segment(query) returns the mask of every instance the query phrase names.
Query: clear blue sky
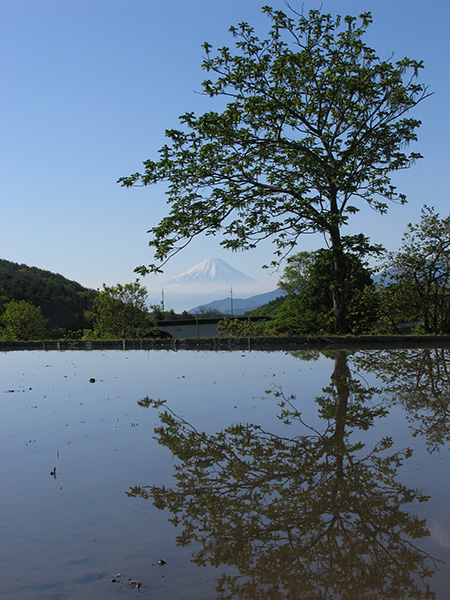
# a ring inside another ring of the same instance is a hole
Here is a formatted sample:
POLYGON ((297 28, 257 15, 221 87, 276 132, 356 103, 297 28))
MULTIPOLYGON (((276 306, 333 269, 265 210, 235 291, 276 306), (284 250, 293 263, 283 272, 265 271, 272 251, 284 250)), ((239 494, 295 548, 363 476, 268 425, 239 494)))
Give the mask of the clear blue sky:
MULTIPOLYGON (((178 116, 189 110, 199 113, 209 110, 209 100, 196 93, 205 75, 201 68, 204 40, 216 46, 234 45, 227 27, 244 20, 254 25, 264 35, 270 24, 259 8, 265 4, 284 9, 284 1, 236 0, 0 0, 0 62, 2 86, 0 97, 1 196, 0 257, 57 272, 92 288, 135 280, 134 267, 153 261, 146 231, 167 213, 163 187, 126 190, 115 183, 118 178, 140 170, 144 159, 154 157, 164 142, 164 129, 178 126, 178 116)), ((397 249, 407 222, 419 220, 422 204, 434 205, 443 217, 449 214, 450 163, 449 112, 450 0, 290 0, 293 8, 321 8, 325 12, 354 15, 370 9, 375 19, 366 38, 381 58, 406 56, 425 60, 422 79, 435 94, 412 113, 423 121, 414 149, 425 156, 413 168, 394 177, 395 184, 409 196, 407 207, 394 206, 384 218, 364 208, 353 222, 353 231, 362 231, 391 250, 397 249)), ((222 250, 215 239, 198 239, 168 265, 164 278, 171 278, 208 257, 219 257, 262 282, 270 276, 259 267, 272 259, 270 243, 253 252, 234 254, 222 250)), ((322 246, 322 238, 309 236, 300 249, 313 249, 322 246)), ((276 274, 269 281, 268 288, 276 288, 276 274)))

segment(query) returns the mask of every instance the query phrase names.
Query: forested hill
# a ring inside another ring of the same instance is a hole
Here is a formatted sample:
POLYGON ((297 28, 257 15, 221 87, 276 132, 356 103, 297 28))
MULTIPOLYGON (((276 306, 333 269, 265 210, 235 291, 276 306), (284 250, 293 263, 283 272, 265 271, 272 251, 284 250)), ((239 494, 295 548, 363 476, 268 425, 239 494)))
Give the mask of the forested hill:
POLYGON ((63 328, 69 330, 82 329, 87 326, 85 311, 90 309, 97 292, 84 287, 78 283, 67 279, 61 275, 37 268, 0 259, 0 312, 2 312, 5 304, 12 300, 25 300, 41 308, 42 313, 47 320, 49 329, 63 328))

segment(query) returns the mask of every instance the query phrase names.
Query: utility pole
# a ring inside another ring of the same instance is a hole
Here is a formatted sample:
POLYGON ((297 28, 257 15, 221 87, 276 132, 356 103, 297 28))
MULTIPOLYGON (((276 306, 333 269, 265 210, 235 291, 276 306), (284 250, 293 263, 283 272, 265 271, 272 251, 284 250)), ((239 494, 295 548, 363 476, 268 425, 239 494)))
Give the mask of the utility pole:
POLYGON ((230 299, 231 313, 231 317, 235 316, 234 315, 233 310, 233 296, 232 285, 230 288, 230 299))

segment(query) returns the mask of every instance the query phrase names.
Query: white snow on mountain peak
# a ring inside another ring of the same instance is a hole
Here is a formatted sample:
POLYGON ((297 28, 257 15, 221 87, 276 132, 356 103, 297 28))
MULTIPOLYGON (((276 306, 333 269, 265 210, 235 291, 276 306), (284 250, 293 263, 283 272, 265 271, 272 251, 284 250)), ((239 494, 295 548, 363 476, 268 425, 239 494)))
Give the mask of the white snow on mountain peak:
POLYGON ((222 260, 217 258, 213 259, 209 258, 196 265, 173 279, 173 283, 194 283, 198 282, 204 283, 208 282, 215 283, 252 282, 256 281, 255 280, 222 260))

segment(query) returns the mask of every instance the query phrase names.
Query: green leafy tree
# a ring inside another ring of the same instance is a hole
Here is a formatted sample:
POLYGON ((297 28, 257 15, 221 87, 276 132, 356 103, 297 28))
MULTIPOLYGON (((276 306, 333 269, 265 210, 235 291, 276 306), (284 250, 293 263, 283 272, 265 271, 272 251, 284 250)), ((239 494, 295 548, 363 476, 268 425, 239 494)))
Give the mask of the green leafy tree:
MULTIPOLYGON (((287 265, 279 282, 280 287, 288 293, 288 298, 278 310, 274 319, 276 328, 282 331, 289 330, 294 333, 307 334, 330 333, 333 328, 333 314, 332 289, 336 285, 333 268, 333 255, 331 250, 321 249, 313 252, 301 252, 288 258, 287 265)), ((343 257, 347 275, 342 288, 348 300, 345 323, 346 330, 353 333, 361 333, 370 330, 376 318, 377 299, 375 290, 371 276, 371 272, 363 258, 369 253, 379 253, 382 249, 377 246, 369 246, 367 239, 361 236, 344 237, 345 252, 343 257)))
POLYGON ((378 332, 382 334, 398 334, 405 331, 405 327, 409 330, 419 333, 423 333, 422 317, 419 305, 420 304, 415 289, 406 281, 397 282, 391 281, 386 285, 381 284, 377 285, 378 310, 378 314, 376 327, 378 332))
POLYGON ((150 315, 147 305, 148 291, 137 281, 123 285, 109 286, 103 285, 103 289, 94 301, 93 309, 94 313, 94 337, 114 339, 124 339, 141 338, 154 327, 154 321, 150 315))
MULTIPOLYGON (((203 68, 214 77, 203 82, 203 92, 212 98, 222 97, 230 101, 222 112, 211 111, 198 117, 190 111, 180 118, 182 129, 166 130, 169 141, 159 152, 159 159, 144 161, 145 171, 118 180, 123 186, 144 185, 167 182, 168 202, 172 205, 169 215, 149 231, 153 237, 149 243, 155 250, 155 258, 163 264, 199 234, 223 234, 222 246, 233 250, 253 248, 259 241, 271 238, 275 245, 275 264, 296 247, 299 237, 306 232, 323 234, 332 251, 335 284, 331 290, 336 332, 345 333, 347 306, 345 283, 347 275, 341 231, 352 214, 365 204, 381 213, 387 212, 388 200, 405 202, 406 198, 391 184, 390 173, 409 167, 420 154, 403 152, 406 145, 415 140, 420 121, 407 116, 407 112, 429 95, 426 87, 416 81, 423 62, 404 58, 396 62, 380 59, 364 40, 364 35, 372 20, 370 13, 340 18, 316 10, 291 18, 283 12, 263 7, 273 24, 266 39, 260 39, 250 25, 243 23, 230 29, 236 41, 235 52, 224 46, 215 52, 209 42, 203 45, 206 55, 203 68)), ((138 272, 159 271, 161 265, 154 264, 138 268, 138 272)))
POLYGON ((15 341, 36 340, 43 339, 46 334, 46 321, 41 312, 40 308, 36 307, 29 302, 23 300, 21 301, 12 301, 7 304, 3 313, 0 317, 0 334, 3 339, 15 341))
POLYGON ((186 320, 194 320, 195 316, 185 310, 181 313, 177 313, 172 309, 166 310, 161 302, 160 304, 155 304, 150 306, 151 315, 155 322, 157 324, 163 321, 186 320))
POLYGON ((397 252, 391 253, 385 267, 389 269, 389 275, 390 281, 387 286, 396 298, 399 305, 409 305, 409 321, 420 316, 423 323, 425 333, 441 334, 450 332, 450 215, 442 219, 435 211, 433 207, 423 206, 420 223, 407 225, 407 230, 403 237, 401 249, 397 252))
POLYGON ((155 304, 150 306, 151 313, 153 318, 154 318, 155 322, 166 320, 166 314, 167 314, 164 308, 163 304, 155 304))
POLYGON ((278 283, 279 286, 291 296, 297 296, 301 295, 305 292, 310 281, 311 275, 315 262, 316 252, 303 251, 288 257, 286 266, 284 270, 283 274, 278 283))

